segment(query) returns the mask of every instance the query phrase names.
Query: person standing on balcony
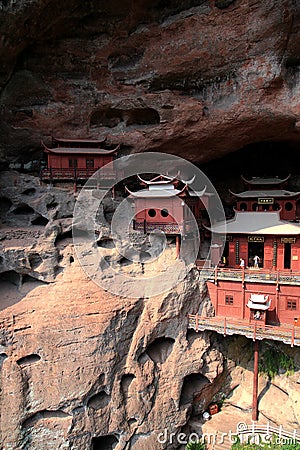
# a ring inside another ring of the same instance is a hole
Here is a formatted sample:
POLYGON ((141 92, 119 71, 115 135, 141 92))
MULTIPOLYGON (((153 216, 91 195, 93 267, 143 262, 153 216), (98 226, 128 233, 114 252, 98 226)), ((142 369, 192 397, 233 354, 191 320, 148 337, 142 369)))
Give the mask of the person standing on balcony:
POLYGON ((258 269, 259 268, 259 264, 260 260, 259 256, 255 255, 253 258, 254 266, 254 268, 258 269))
POLYGON ((245 260, 242 258, 240 258, 240 268, 244 269, 245 267, 245 260))

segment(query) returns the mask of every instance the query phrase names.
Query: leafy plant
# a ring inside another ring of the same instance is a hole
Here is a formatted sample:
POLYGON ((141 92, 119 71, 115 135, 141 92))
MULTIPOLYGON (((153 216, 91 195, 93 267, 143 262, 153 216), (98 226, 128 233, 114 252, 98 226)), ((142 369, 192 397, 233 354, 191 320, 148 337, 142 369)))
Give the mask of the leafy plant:
POLYGON ((206 443, 198 441, 191 441, 193 442, 189 442, 186 447, 186 450, 206 450, 206 443))
POLYGON ((294 373, 295 366, 294 364, 294 360, 290 357, 281 351, 271 348, 264 352, 261 359, 259 363, 259 373, 266 375, 269 379, 273 379, 277 375, 279 374, 280 370, 283 370, 286 374, 288 376, 294 373))
POLYGON ((295 442, 282 444, 278 443, 278 438, 277 440, 276 435, 273 435, 273 437, 271 441, 267 443, 262 444, 261 440, 260 443, 261 444, 245 442, 247 443, 241 443, 239 438, 237 438, 237 441, 232 445, 231 449, 234 450, 280 450, 278 449, 285 450, 300 450, 300 444, 295 442))

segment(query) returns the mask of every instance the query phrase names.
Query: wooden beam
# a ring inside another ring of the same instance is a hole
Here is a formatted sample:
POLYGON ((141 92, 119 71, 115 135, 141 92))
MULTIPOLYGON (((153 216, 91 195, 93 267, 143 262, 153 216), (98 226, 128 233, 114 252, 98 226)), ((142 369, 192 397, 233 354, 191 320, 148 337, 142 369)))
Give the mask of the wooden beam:
POLYGON ((258 418, 258 372, 259 352, 259 341, 255 339, 254 344, 254 361, 253 382, 253 390, 252 411, 252 420, 257 422, 258 418))

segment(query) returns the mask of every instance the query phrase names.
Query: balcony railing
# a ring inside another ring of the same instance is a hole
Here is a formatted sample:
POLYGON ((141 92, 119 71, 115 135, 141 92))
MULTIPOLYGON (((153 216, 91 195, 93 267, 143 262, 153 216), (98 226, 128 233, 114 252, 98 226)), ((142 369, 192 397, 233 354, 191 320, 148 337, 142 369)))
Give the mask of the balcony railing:
POLYGON ((263 269, 246 269, 244 270, 240 269, 222 268, 218 267, 214 268, 201 267, 201 264, 196 262, 198 268, 200 272, 200 277, 207 280, 211 281, 226 280, 230 281, 251 282, 261 282, 267 284, 271 284, 300 285, 300 272, 288 271, 275 271, 263 269))
POLYGON ((242 335, 255 341, 256 340, 268 339, 280 341, 293 346, 300 346, 300 327, 296 326, 290 326, 284 325, 276 326, 260 324, 256 323, 250 324, 245 321, 240 321, 233 319, 228 319, 225 317, 206 317, 190 314, 188 317, 188 328, 193 329, 196 331, 206 331, 211 330, 223 335, 242 335))
MULTIPOLYGON (((91 177, 98 169, 78 169, 80 168, 72 169, 64 169, 50 168, 46 168, 41 171, 41 179, 46 181, 47 180, 74 180, 87 179, 91 177)), ((102 171, 100 178, 99 176, 100 181, 103 180, 110 180, 115 179, 116 175, 114 171, 102 171)))

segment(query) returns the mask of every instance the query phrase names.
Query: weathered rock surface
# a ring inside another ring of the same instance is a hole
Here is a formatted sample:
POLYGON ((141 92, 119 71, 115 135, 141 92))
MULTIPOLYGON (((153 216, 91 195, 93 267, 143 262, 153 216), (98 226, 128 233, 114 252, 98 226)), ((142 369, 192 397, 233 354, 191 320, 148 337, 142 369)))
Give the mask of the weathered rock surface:
POLYGON ((50 135, 103 137, 107 135, 112 143, 123 142, 123 152, 153 150, 176 153, 193 161, 203 162, 215 159, 249 144, 261 141, 299 142, 299 56, 300 44, 299 31, 300 9, 296 0, 272 1, 239 0, 219 2, 214 0, 155 1, 141 0, 136 2, 113 0, 109 3, 102 1, 91 1, 86 4, 73 0, 62 4, 56 0, 41 0, 19 1, 7 0, 2 2, 0 13, 2 39, 0 49, 2 65, 1 78, 1 156, 3 161, 21 159, 26 161, 39 156, 40 138, 50 141, 50 135))
MULTIPOLYGON (((141 449, 175 448, 167 445, 161 446, 157 440, 157 434, 166 427, 169 433, 179 431, 188 421, 191 411, 191 402, 195 391, 200 392, 203 387, 212 386, 214 379, 223 372, 222 356, 216 348, 212 348, 207 333, 198 339, 187 338, 186 328, 187 314, 191 308, 197 309, 201 300, 197 292, 197 284, 192 275, 171 293, 156 298, 131 300, 113 297, 88 280, 76 261, 60 275, 54 285, 38 287, 19 303, 1 313, 2 328, 1 349, 2 361, 1 376, 1 407, 6 413, 0 416, 3 448, 30 449, 77 449, 90 448, 92 437, 114 436, 118 442, 116 449, 132 448, 141 449), (190 383, 183 382, 187 377, 190 383)), ((96 443, 94 448, 110 448, 96 443)), ((206 402, 211 398, 206 390, 206 402)))

